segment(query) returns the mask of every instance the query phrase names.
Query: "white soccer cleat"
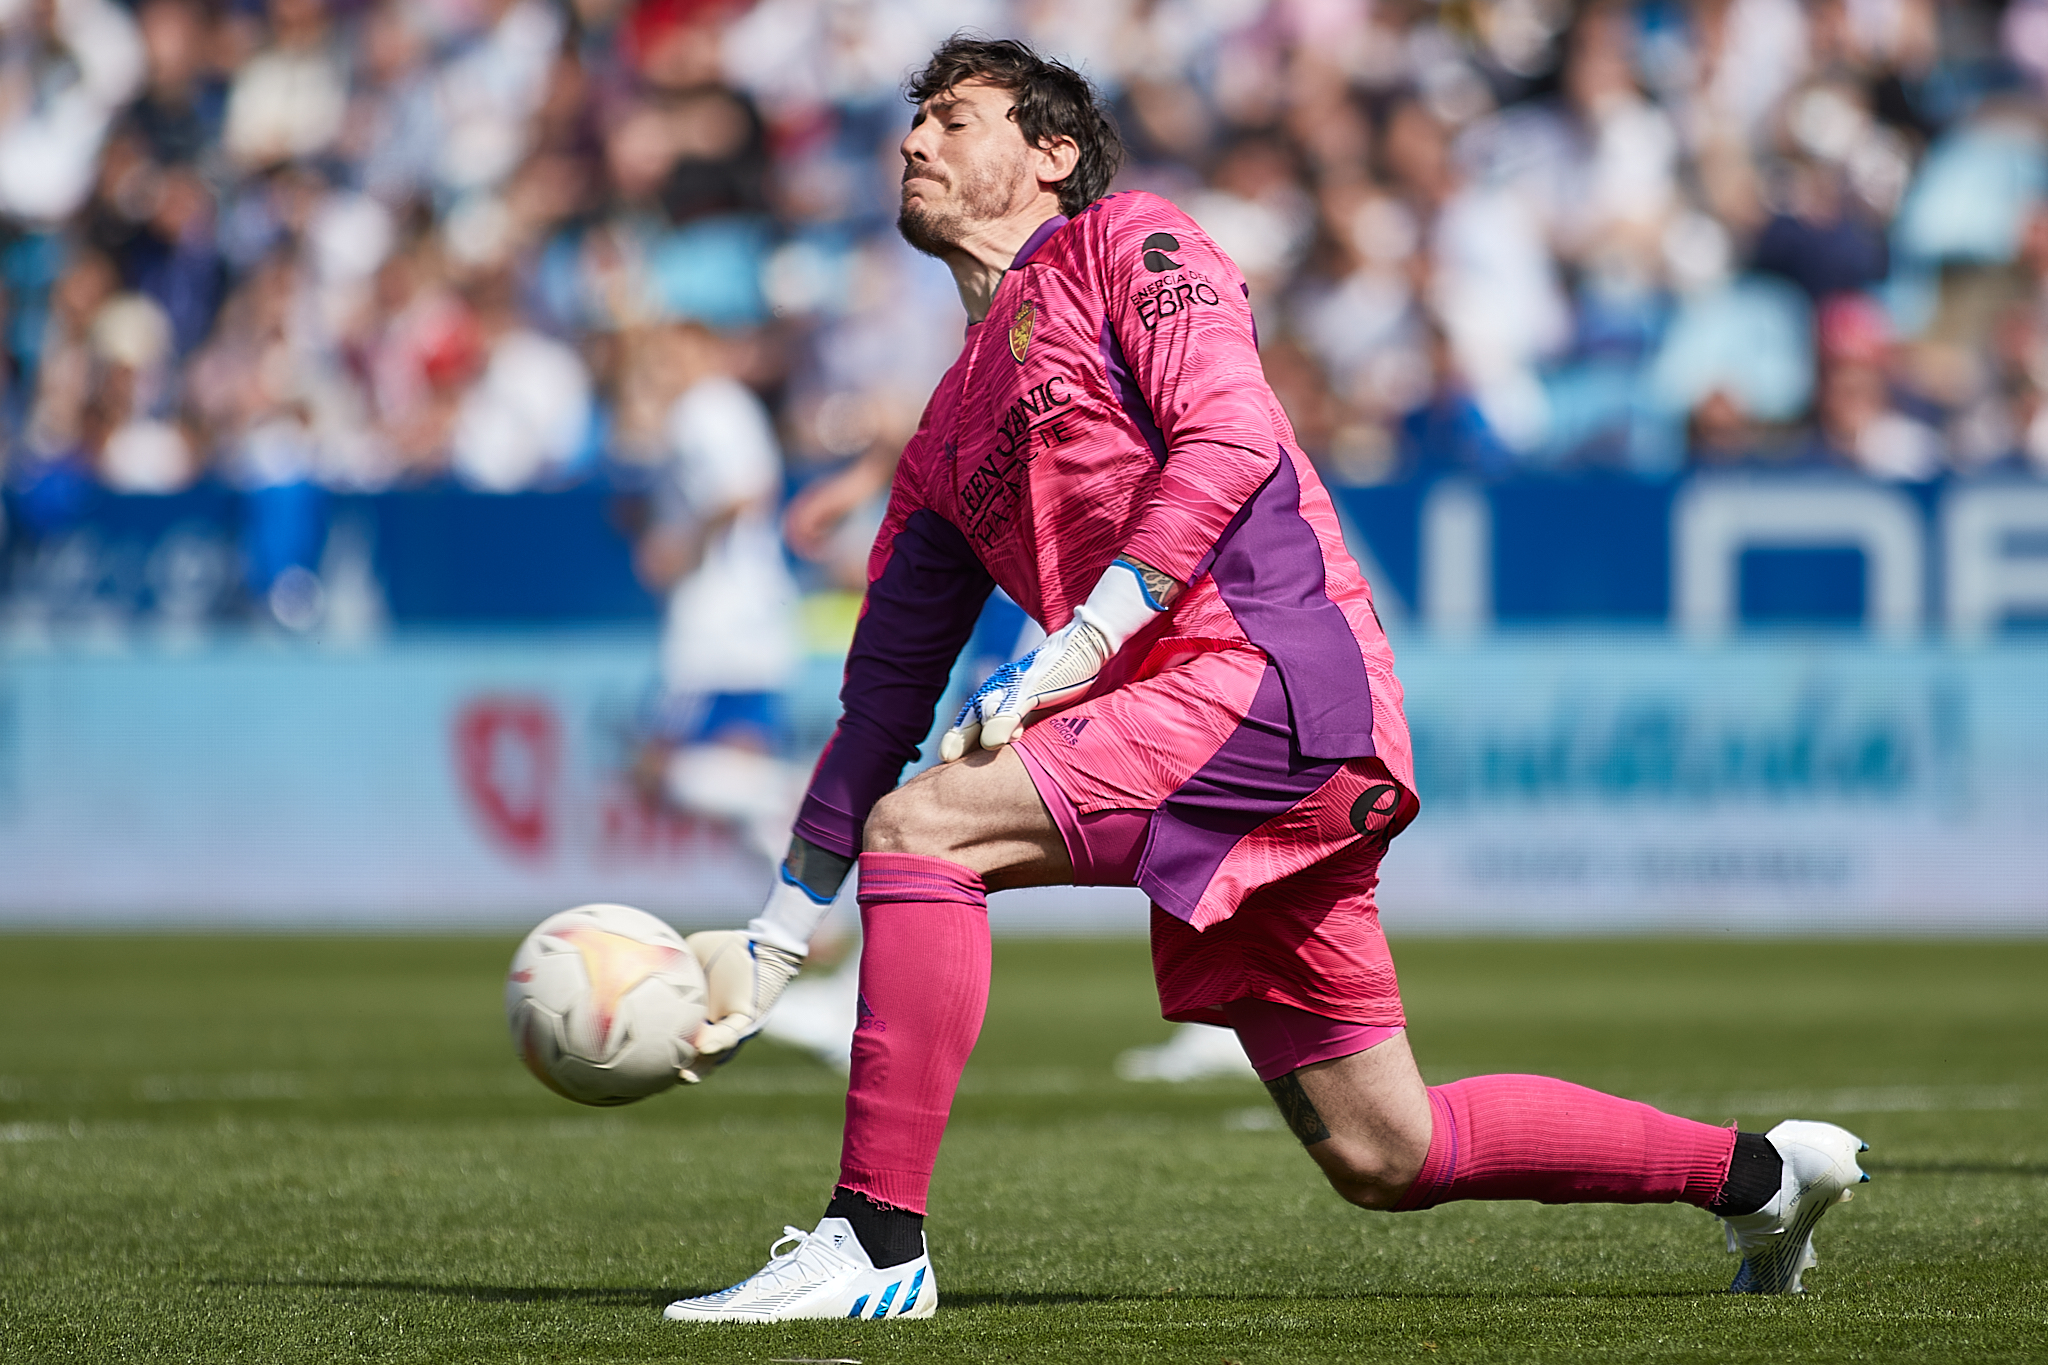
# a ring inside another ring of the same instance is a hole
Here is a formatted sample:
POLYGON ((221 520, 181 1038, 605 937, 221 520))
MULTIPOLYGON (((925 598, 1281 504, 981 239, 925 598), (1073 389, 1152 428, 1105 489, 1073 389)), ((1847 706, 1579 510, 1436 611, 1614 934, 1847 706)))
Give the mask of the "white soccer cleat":
POLYGON ((1723 1218, 1729 1252, 1743 1255, 1742 1264, 1730 1288, 1731 1293, 1775 1294, 1804 1293, 1800 1277, 1818 1262, 1812 1247, 1812 1230, 1828 1208, 1852 1198, 1852 1186, 1870 1179, 1857 1164, 1857 1155, 1869 1145, 1836 1124, 1788 1119, 1765 1134, 1784 1162, 1780 1193, 1754 1213, 1723 1218))
POLYGON ((720 1292, 670 1303, 663 1314, 668 1320, 706 1322, 774 1322, 807 1319, 854 1319, 870 1321, 931 1318, 937 1307, 938 1295, 927 1252, 909 1262, 876 1270, 847 1220, 827 1216, 810 1234, 790 1226, 772 1246, 769 1264, 749 1278, 720 1292))

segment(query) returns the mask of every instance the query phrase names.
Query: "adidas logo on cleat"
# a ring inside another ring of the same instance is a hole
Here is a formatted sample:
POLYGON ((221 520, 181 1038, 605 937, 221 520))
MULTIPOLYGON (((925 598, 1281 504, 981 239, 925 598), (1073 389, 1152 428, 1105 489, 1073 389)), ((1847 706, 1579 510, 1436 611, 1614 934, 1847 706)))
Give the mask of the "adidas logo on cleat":
MULTIPOLYGON (((896 1316, 906 1316, 911 1314, 918 1300, 927 1273, 925 1268, 919 1267, 909 1282, 909 1289, 896 1316)), ((879 1320, 888 1316, 891 1305, 898 1291, 903 1288, 905 1282, 898 1280, 887 1287, 869 1320, 879 1320)), ((871 1295, 862 1295, 847 1314, 848 1318, 859 1318, 863 1316, 871 1295)))

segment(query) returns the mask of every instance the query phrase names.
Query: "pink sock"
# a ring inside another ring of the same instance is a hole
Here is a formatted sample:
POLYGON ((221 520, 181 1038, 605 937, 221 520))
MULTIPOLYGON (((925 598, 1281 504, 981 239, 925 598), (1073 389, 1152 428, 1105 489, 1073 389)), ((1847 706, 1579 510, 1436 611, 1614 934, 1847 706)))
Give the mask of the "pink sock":
POLYGON ((989 993, 991 949, 984 883, 972 870, 940 858, 913 854, 865 853, 860 856, 859 890, 864 936, 859 973, 860 1000, 853 1046, 839 1184, 889 1206, 925 1214, 930 1180, 956 1088, 982 1026, 989 993))
POLYGON ((1560 1080, 1530 1075, 1494 1075, 1471 1078, 1429 1089, 1434 1129, 1424 1167, 1396 1210, 1422 1209, 1453 1200, 1533 1200, 1545 1203, 1609 1202, 1618 1203, 1684 1202, 1705 1206, 1721 1192, 1732 1158, 1735 1130, 1696 1122, 1560 1080))

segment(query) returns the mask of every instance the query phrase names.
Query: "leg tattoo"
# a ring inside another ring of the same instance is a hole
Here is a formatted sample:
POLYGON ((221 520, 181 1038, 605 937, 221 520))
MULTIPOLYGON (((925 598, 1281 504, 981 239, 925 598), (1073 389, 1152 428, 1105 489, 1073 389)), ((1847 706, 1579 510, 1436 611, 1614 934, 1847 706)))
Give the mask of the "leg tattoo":
POLYGON ((1330 1138, 1330 1132, 1299 1081, 1297 1073, 1291 1073, 1265 1083, 1290 1130, 1305 1147, 1330 1138))

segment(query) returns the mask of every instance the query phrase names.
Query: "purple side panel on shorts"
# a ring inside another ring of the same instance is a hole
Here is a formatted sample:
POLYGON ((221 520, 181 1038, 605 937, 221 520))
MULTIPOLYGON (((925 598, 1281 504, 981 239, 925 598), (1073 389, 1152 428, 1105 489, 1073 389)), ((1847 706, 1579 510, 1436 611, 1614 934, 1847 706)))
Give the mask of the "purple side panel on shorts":
POLYGON ((1166 462, 1168 452, 1164 436, 1149 405, 1130 370, 1127 359, 1109 318, 1105 317, 1100 331, 1099 349, 1109 377, 1116 391, 1120 404, 1146 441, 1156 461, 1162 465, 1166 462))
POLYGON ((841 693, 843 716, 814 774, 793 830, 797 836, 846 857, 859 853, 864 823, 874 804, 898 784, 904 765, 917 755, 952 669, 994 584, 958 528, 928 508, 913 512, 895 539, 882 572, 869 586, 864 610, 849 651, 841 693))
POLYGON ((1289 455, 1283 448, 1274 474, 1240 509, 1196 574, 1208 571, 1246 636, 1272 659, 1280 672, 1301 753, 1318 758, 1341 759, 1374 755, 1371 684, 1356 636, 1342 610, 1327 594, 1321 543, 1300 509, 1300 483, 1289 455))
POLYGON ((1245 718, 1208 761, 1162 804, 1153 817, 1150 836, 1137 871, 1136 881, 1164 911, 1190 923, 1206 888, 1229 853, 1245 835, 1314 793, 1343 767, 1343 759, 1325 760, 1304 756, 1295 742, 1284 688, 1277 668, 1269 663, 1245 718))

